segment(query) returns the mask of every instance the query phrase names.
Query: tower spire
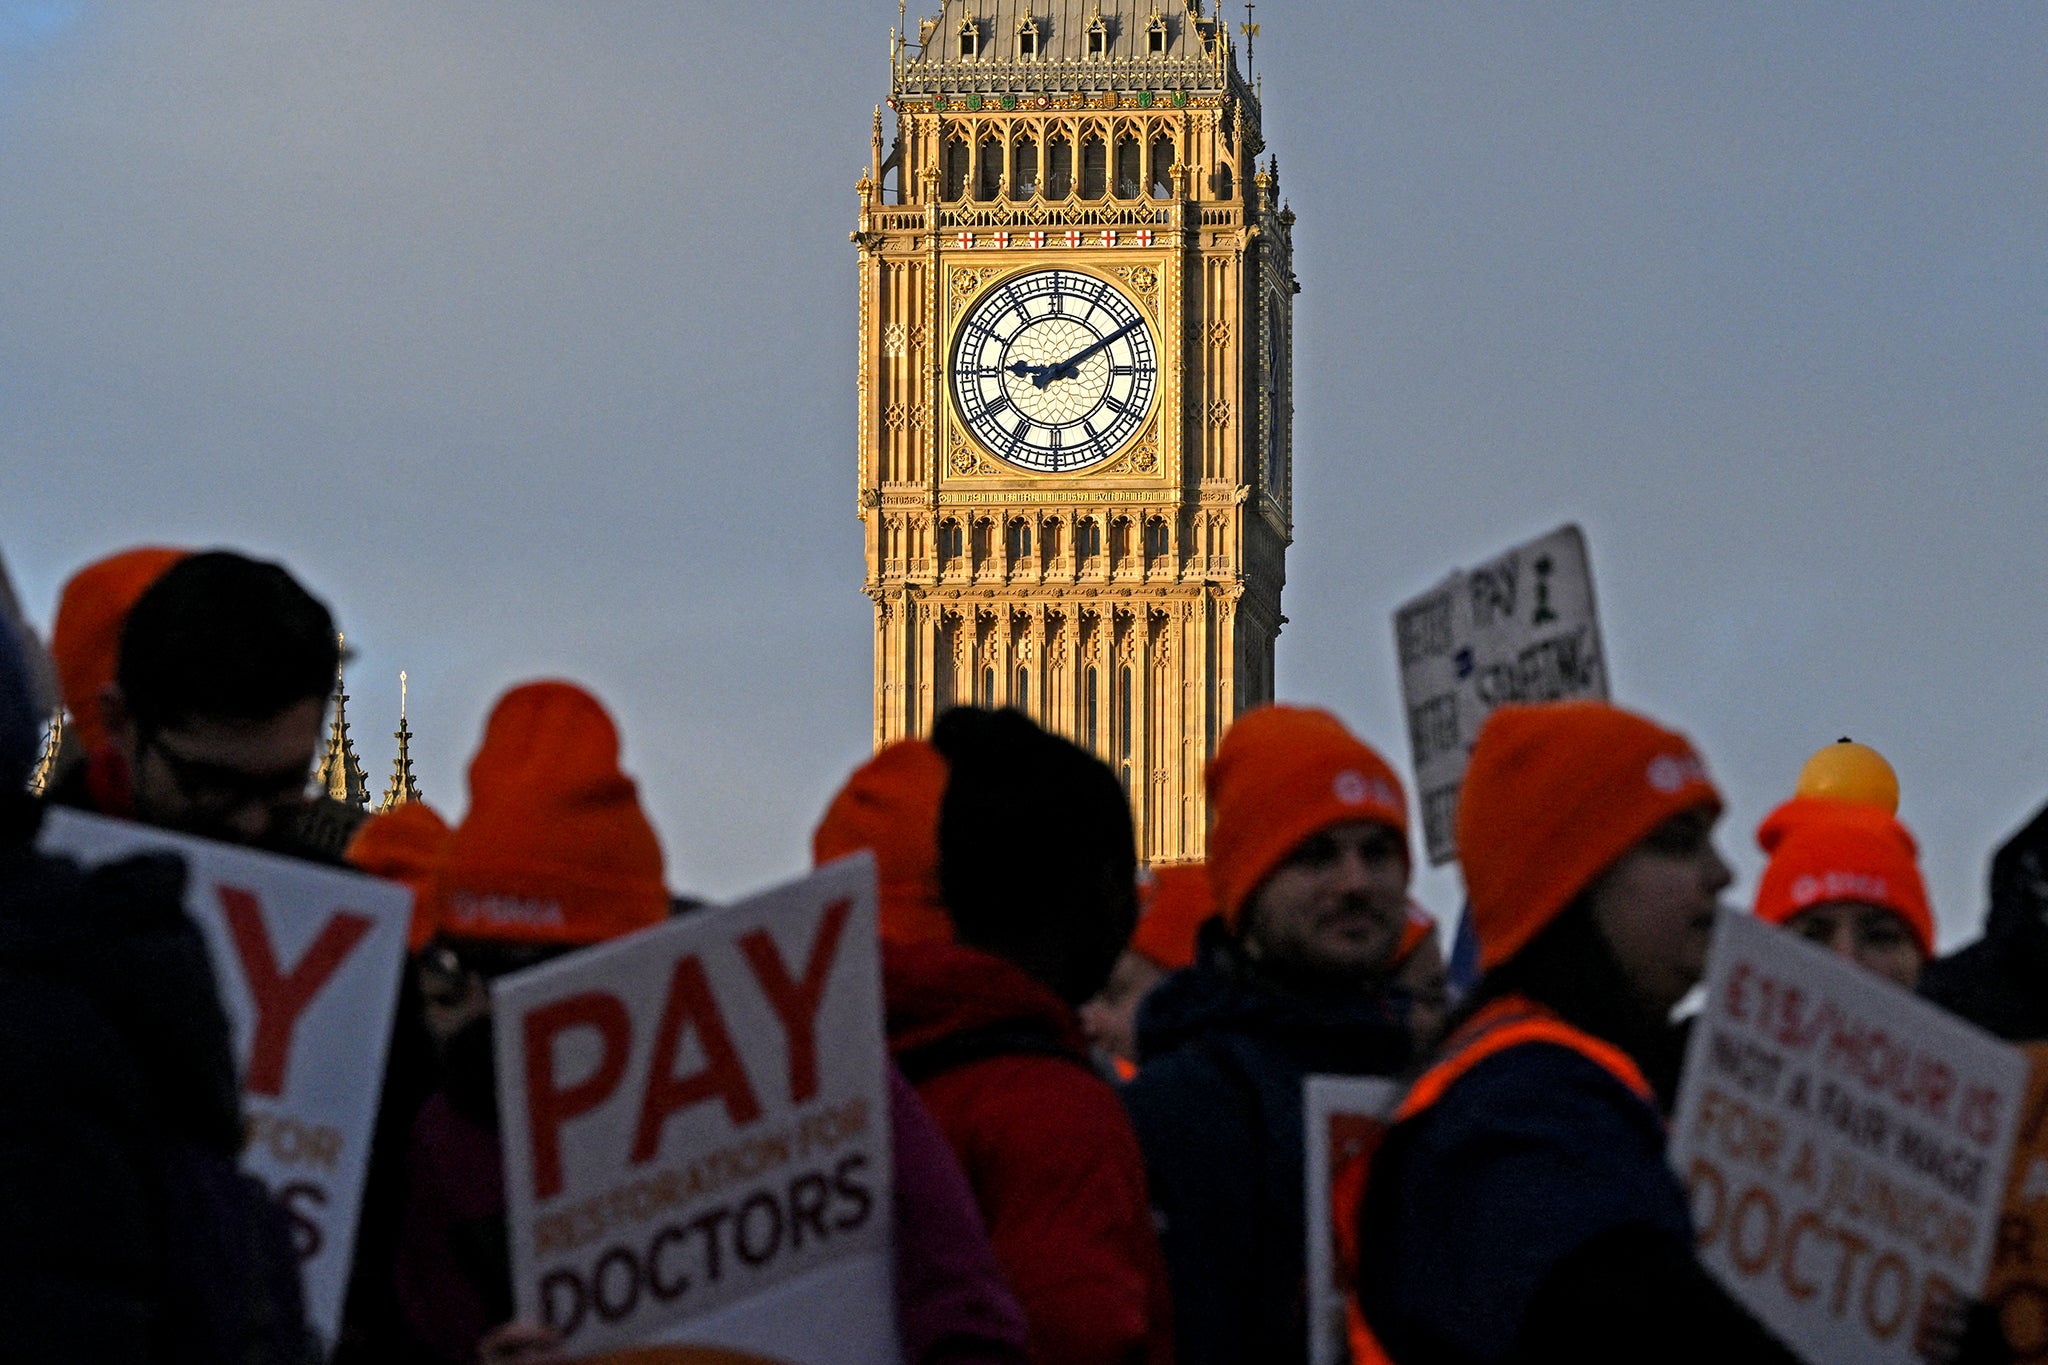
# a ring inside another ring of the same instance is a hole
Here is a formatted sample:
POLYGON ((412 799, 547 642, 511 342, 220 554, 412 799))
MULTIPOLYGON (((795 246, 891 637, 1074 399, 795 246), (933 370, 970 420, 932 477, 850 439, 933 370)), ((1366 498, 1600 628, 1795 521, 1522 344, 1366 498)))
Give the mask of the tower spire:
MULTIPOLYGON (((369 796, 366 778, 353 747, 345 711, 348 695, 345 690, 344 665, 338 662, 333 716, 327 746, 317 773, 318 781, 329 798, 361 809, 367 807, 369 796)), ((345 660, 345 636, 337 635, 338 642, 342 645, 345 660)))
POLYGON ((63 746, 64 730, 64 711, 60 707, 52 716, 46 731, 43 749, 30 780, 29 788, 31 793, 39 797, 45 795, 53 781, 59 754, 63 746))
POLYGON ((407 674, 401 670, 401 713, 399 727, 395 734, 397 748, 391 777, 378 808, 380 812, 423 799, 414 778, 409 751, 410 733, 407 717, 407 674))

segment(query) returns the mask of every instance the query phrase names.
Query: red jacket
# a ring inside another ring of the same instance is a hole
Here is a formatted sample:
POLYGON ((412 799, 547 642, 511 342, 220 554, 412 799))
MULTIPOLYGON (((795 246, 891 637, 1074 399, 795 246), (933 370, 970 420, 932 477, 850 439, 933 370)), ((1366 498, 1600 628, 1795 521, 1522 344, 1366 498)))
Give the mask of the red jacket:
POLYGON ((1029 1321, 1034 1358, 1043 1365, 1171 1365, 1171 1306, 1138 1144, 1118 1095, 1090 1066, 1076 1013, 1019 968, 994 956, 950 943, 887 945, 883 967, 891 1048, 958 1155, 986 1220, 996 1255, 1029 1321))

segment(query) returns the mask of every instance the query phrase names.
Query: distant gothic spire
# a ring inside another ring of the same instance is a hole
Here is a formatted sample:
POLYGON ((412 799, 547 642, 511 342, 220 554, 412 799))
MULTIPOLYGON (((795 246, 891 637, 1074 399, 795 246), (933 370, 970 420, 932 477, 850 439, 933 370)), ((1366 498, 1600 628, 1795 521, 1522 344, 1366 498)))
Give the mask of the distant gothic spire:
POLYGON ((380 812, 423 799, 414 779, 409 751, 410 733, 406 715, 407 675, 401 670, 401 714, 399 727, 395 734, 397 749, 390 781, 378 808, 380 812))
POLYGON ((331 799, 361 808, 367 807, 369 796, 366 778, 353 747, 345 710, 348 699, 343 678, 343 666, 338 664, 333 714, 327 746, 317 774, 320 785, 331 799))
POLYGON ((30 781, 30 792, 39 797, 45 795, 51 784, 58 756, 63 746, 64 728, 64 713, 60 707, 52 717, 46 733, 44 746, 30 781))

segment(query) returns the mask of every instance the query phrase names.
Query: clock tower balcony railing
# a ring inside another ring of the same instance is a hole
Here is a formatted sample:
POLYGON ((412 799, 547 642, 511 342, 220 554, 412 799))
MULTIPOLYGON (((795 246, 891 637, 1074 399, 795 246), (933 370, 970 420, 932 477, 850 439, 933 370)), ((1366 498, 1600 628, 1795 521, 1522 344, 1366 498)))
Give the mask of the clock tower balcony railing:
POLYGON ((895 100, 941 95, 1047 95, 1112 91, 1147 91, 1171 104, 1175 93, 1191 97, 1233 94, 1250 102, 1257 99, 1222 51, 1176 59, 1149 55, 1059 61, 1025 58, 912 59, 899 67, 894 84, 895 100))
MULTIPOLYGON (((986 228, 1141 228, 1178 232, 1186 219, 1181 202, 1140 196, 1126 199, 1081 200, 1078 196, 1056 201, 1037 197, 1025 201, 960 199, 941 204, 937 226, 943 231, 986 228)), ((903 222, 902 228, 925 228, 922 213, 915 222, 903 222)))

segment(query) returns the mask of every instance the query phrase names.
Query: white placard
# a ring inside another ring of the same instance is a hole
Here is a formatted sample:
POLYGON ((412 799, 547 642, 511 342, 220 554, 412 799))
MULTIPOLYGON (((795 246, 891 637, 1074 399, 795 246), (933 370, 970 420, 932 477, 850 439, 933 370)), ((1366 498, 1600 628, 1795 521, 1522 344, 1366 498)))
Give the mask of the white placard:
POLYGON ((301 1264, 308 1320, 329 1348, 338 1335, 407 939, 412 895, 401 886, 340 869, 69 810, 52 809, 44 822, 39 847, 93 865, 151 850, 178 853, 187 863, 186 908, 205 936, 240 1067, 248 1135, 241 1166, 268 1186, 289 1214, 301 1264))
POLYGON ((1403 1091, 1391 1079, 1317 1075, 1304 1081, 1306 1258, 1310 1365, 1349 1365, 1350 1357, 1345 1298, 1349 1289, 1337 1250, 1332 1193, 1334 1182, 1357 1160, 1370 1158, 1403 1091))
POLYGON ((700 911, 497 981, 493 1001, 515 1299, 521 1316, 554 1325, 578 1358, 659 1342, 690 1343, 657 1358, 684 1359, 715 1344, 801 1365, 881 1365, 897 1356, 891 1276, 892 1177, 874 861, 863 853, 738 905, 700 911), (817 1292, 793 1298, 787 1287, 800 1277, 817 1292))
POLYGON ((1910 1365, 1922 1304, 1943 1284, 1969 1298, 1981 1295, 1989 1269, 2028 1072, 2022 1054, 1878 976, 1745 914, 1725 910, 1719 918, 1673 1126, 1670 1159, 1688 1189, 1702 1262, 1738 1300, 1812 1365, 1910 1365))
POLYGON ((1427 850, 1433 865, 1455 859, 1455 810, 1468 756, 1486 716, 1500 703, 1607 697, 1608 682, 1586 542, 1578 526, 1568 525, 1477 568, 1456 571, 1436 587, 1398 608, 1393 617, 1413 766, 1427 850))

